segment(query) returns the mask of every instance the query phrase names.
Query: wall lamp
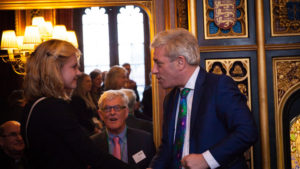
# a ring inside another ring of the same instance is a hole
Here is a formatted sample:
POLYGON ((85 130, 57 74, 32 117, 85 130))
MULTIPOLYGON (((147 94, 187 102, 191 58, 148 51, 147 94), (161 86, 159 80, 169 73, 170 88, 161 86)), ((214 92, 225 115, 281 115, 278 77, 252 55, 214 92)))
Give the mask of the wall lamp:
POLYGON ((34 50, 36 46, 45 41, 52 39, 57 39, 69 41, 71 43, 78 49, 78 44, 76 35, 74 31, 67 31, 65 25, 58 25, 52 26, 52 22, 46 22, 42 16, 37 16, 32 18, 32 25, 26 26, 24 36, 16 36, 15 30, 5 30, 2 32, 1 45, 1 50, 7 50, 8 55, 0 55, 4 63, 10 63, 14 71, 15 72, 20 75, 25 75, 25 64, 27 59, 34 50))

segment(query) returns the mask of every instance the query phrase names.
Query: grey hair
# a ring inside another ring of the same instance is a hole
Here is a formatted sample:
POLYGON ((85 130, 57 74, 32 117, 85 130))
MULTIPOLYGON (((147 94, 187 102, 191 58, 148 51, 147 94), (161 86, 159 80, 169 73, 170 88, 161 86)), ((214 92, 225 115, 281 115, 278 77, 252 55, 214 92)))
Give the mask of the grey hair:
POLYGON ((114 99, 118 97, 120 97, 125 105, 124 106, 128 107, 129 100, 128 99, 128 98, 125 93, 120 90, 107 90, 109 91, 105 91, 101 96, 98 102, 98 105, 99 109, 102 109, 104 105, 104 102, 113 100, 114 99))
POLYGON ((151 48, 153 48, 164 47, 166 51, 167 55, 167 57, 169 57, 171 61, 173 61, 179 56, 184 56, 188 64, 193 65, 199 65, 200 63, 200 54, 198 42, 194 35, 185 29, 181 28, 176 28, 178 29, 172 29, 160 32, 155 36, 153 41, 151 44, 151 48))
POLYGON ((136 96, 135 92, 131 89, 127 89, 123 88, 124 89, 119 89, 126 94, 128 98, 129 102, 128 104, 129 112, 133 114, 135 109, 136 100, 136 96))

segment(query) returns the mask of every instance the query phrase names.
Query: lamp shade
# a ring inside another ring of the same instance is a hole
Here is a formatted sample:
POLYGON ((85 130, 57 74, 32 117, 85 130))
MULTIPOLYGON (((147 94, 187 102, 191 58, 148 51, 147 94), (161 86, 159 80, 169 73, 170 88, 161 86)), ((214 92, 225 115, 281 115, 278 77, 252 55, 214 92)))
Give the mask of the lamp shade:
POLYGON ((45 22, 44 17, 40 16, 36 16, 32 18, 32 25, 35 25, 39 27, 43 25, 45 22))
POLYGON ((52 37, 53 27, 51 22, 50 21, 46 21, 48 22, 45 22, 46 36, 48 37, 52 37))
POLYGON ((18 46, 19 46, 19 50, 24 51, 33 51, 34 49, 34 44, 24 44, 23 42, 24 36, 17 36, 18 46))
POLYGON ((67 31, 67 41, 71 43, 77 48, 78 48, 78 43, 77 38, 75 32, 76 31, 67 31))
POLYGON ((55 25, 53 29, 52 36, 53 39, 67 40, 67 31, 65 25, 55 25))
POLYGON ((17 38, 18 48, 21 49, 23 45, 23 42, 24 36, 17 36, 17 38))
POLYGON ((1 49, 7 50, 8 49, 17 49, 18 47, 18 45, 16 35, 14 30, 4 30, 2 34, 1 43, 1 49))
POLYGON ((41 38, 42 38, 47 35, 44 34, 47 34, 46 25, 46 21, 45 23, 44 17, 40 16, 36 16, 32 18, 32 25, 34 25, 38 27, 41 38))
POLYGON ((23 40, 23 44, 32 44, 36 45, 41 43, 41 39, 38 27, 36 26, 26 26, 25 31, 24 39, 23 40))

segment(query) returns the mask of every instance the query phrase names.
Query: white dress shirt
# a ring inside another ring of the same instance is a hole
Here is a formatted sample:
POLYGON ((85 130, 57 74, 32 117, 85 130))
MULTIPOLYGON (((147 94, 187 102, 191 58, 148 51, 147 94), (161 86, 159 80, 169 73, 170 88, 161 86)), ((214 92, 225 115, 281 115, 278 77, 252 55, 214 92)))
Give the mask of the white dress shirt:
MULTIPOLYGON (((187 107, 186 128, 184 140, 183 150, 182 154, 182 158, 187 155, 189 154, 190 134, 190 128, 191 114, 193 98, 194 93, 195 85, 199 71, 200 71, 200 67, 198 66, 186 84, 184 88, 188 88, 191 89, 187 96, 187 107)), ((212 169, 216 168, 220 166, 219 164, 212 155, 209 150, 208 150, 203 153, 203 156, 206 161, 211 169, 212 169)), ((174 130, 176 130, 177 122, 179 107, 180 98, 179 96, 176 113, 175 126, 174 130)), ((174 131, 174 143, 175 141, 175 137, 176 133, 174 131)), ((182 88, 181 88, 180 91, 184 89, 182 88)))

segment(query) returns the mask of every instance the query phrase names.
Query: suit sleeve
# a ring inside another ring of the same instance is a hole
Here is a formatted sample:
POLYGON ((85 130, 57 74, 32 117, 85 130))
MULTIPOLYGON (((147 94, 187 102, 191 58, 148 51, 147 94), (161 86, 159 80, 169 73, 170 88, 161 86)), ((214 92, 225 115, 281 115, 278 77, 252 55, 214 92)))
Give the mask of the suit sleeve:
MULTIPOLYGON (((156 152, 156 148, 154 143, 152 133, 149 138, 148 136, 148 138, 145 142, 147 143, 148 152, 150 160, 153 159, 154 156, 156 152)), ((149 163, 148 164, 149 166, 149 163)))
POLYGON ((217 104, 217 114, 223 123, 228 132, 228 136, 223 139, 216 145, 211 148, 210 151, 214 158, 222 165, 227 164, 231 161, 233 161, 245 151, 252 145, 256 142, 258 134, 256 126, 254 120, 250 111, 247 105, 245 96, 241 94, 233 80, 227 76, 221 76, 218 83, 216 100, 217 104))

